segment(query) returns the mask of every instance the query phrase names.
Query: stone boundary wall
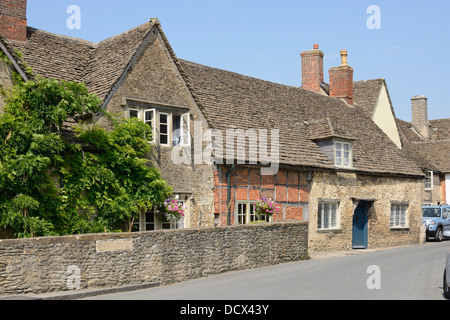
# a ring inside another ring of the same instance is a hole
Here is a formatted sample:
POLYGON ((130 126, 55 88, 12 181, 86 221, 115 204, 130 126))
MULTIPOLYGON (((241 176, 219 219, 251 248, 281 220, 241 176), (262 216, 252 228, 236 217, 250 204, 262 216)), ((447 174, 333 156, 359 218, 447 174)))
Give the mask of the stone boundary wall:
POLYGON ((71 236, 8 240, 0 240, 0 296, 32 293, 36 294, 68 290, 100 288, 158 282, 165 285, 230 271, 243 270, 308 259, 308 224, 304 222, 283 222, 263 224, 174 230, 163 230, 147 232, 111 234, 94 234, 71 236))

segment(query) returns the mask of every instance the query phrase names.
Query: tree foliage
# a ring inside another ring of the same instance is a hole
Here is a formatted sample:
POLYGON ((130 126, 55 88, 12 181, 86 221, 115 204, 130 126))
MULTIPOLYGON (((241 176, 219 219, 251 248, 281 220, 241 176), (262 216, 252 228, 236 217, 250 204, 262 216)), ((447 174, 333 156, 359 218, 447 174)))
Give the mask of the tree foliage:
POLYGON ((105 114, 112 123, 112 129, 108 130, 94 125, 75 127, 77 143, 68 143, 62 133, 63 124, 69 119, 82 115, 101 112, 101 100, 88 92, 84 84, 38 78, 29 82, 16 81, 16 85, 10 90, 4 90, 6 106, 0 117, 0 226, 13 228, 19 237, 78 234, 119 230, 142 210, 148 210, 170 196, 171 189, 146 157, 150 151, 151 127, 136 119, 117 119, 105 114))

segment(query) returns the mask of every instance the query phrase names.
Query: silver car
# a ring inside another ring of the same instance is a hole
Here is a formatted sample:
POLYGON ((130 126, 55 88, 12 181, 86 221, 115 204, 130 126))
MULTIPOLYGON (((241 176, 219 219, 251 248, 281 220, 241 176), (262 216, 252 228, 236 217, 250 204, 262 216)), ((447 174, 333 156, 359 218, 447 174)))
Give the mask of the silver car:
POLYGON ((447 257, 446 262, 446 268, 444 272, 443 281, 443 286, 444 296, 446 299, 450 299, 450 253, 447 257))

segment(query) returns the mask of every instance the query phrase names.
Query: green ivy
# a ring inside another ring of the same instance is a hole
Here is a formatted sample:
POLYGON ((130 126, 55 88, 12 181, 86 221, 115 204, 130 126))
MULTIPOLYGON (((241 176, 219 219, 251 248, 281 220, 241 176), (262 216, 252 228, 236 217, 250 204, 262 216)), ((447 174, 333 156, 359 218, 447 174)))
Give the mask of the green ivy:
POLYGON ((161 177, 159 171, 149 164, 148 156, 150 151, 151 127, 136 119, 119 119, 105 113, 105 117, 110 119, 112 129, 108 130, 94 125, 80 125, 75 128, 77 142, 70 143, 64 138, 63 124, 68 120, 83 115, 101 112, 102 101, 88 92, 84 84, 39 78, 29 82, 17 81, 12 89, 6 92, 4 113, 0 115, 0 226, 14 228, 17 237, 64 235, 127 230, 127 224, 142 210, 148 210, 168 197, 173 191, 161 177))

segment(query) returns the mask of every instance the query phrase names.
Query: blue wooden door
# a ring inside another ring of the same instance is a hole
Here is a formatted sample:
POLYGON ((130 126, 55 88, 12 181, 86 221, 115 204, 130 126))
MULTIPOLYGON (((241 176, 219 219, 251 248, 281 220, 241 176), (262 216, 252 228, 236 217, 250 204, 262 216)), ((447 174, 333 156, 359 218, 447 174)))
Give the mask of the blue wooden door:
POLYGON ((361 201, 355 210, 353 218, 353 241, 352 246, 356 249, 366 249, 368 246, 368 228, 367 224, 368 220, 367 211, 367 202, 361 201))

